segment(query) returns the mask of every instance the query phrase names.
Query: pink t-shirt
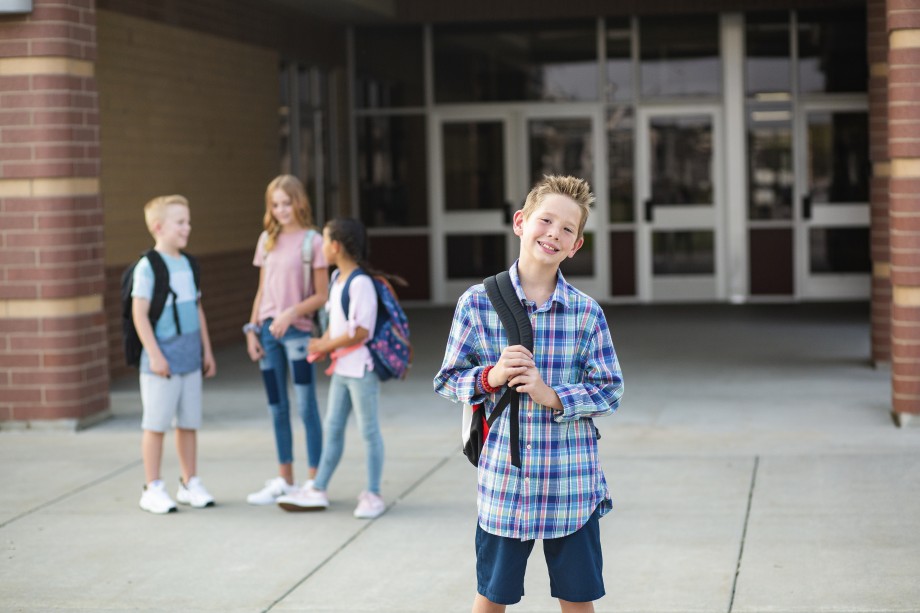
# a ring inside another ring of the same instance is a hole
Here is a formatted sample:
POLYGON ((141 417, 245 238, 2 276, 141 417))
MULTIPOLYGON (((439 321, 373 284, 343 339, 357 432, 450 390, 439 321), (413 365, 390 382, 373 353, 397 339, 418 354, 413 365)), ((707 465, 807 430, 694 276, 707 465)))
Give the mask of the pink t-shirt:
MULTIPOLYGON (((336 338, 346 333, 353 337, 358 326, 368 330, 368 341, 374 336, 377 311, 377 295, 371 278, 366 275, 358 275, 349 286, 349 314, 344 314, 342 307, 342 293, 346 279, 340 276, 331 286, 329 292, 329 300, 326 307, 329 315, 329 338, 336 338)), ((334 372, 339 375, 362 378, 366 371, 373 369, 373 360, 365 342, 361 347, 337 359, 334 372)))
MULTIPOLYGON (((265 252, 265 245, 268 235, 264 231, 259 237, 253 262, 255 266, 264 268, 264 280, 258 314, 258 320, 260 324, 268 318, 275 318, 286 309, 304 300, 315 293, 311 276, 311 286, 304 292, 302 256, 302 248, 307 230, 295 232, 280 233, 271 252, 265 252)), ((315 270, 329 267, 322 251, 322 235, 317 231, 312 242, 312 267, 315 270)), ((305 331, 312 331, 312 321, 305 317, 299 317, 291 323, 296 328, 305 331)))

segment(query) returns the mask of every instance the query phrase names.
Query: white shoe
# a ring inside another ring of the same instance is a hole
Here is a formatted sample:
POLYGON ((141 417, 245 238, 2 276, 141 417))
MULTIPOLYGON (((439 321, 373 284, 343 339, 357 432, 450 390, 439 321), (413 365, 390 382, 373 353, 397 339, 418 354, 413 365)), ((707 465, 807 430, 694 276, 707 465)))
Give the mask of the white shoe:
POLYGON ((374 519, 383 514, 386 509, 385 503, 380 496, 370 492, 364 491, 359 497, 359 502, 354 512, 354 517, 361 519, 374 519))
POLYGON ((274 504, 280 496, 295 493, 298 489, 296 485, 288 484, 283 477, 278 476, 267 481, 262 489, 247 496, 247 503, 254 505, 267 505, 274 504))
POLYGON ((203 508, 215 505, 214 499, 202 484, 198 477, 194 476, 189 479, 188 483, 183 483, 181 479, 176 498, 179 503, 186 504, 196 508, 203 508))
POLYGON ((177 511, 176 504, 168 494, 166 490, 165 485, 160 479, 144 486, 143 492, 139 502, 140 509, 156 514, 164 514, 177 511))
POLYGON ((325 491, 316 490, 312 486, 305 488, 299 490, 293 494, 281 496, 277 500, 278 505, 283 509, 290 512, 315 511, 325 510, 330 505, 325 491))

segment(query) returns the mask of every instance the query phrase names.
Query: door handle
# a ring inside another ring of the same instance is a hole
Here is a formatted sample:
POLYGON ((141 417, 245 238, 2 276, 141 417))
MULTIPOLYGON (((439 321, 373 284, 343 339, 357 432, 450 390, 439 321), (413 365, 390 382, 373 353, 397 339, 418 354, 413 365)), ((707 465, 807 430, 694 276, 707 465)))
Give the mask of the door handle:
POLYGON ((806 220, 810 220, 812 216, 812 197, 810 193, 807 193, 802 196, 802 217, 806 220))
POLYGON ((654 204, 651 198, 645 200, 644 207, 645 211, 645 222, 653 222, 654 212, 653 214, 654 204))

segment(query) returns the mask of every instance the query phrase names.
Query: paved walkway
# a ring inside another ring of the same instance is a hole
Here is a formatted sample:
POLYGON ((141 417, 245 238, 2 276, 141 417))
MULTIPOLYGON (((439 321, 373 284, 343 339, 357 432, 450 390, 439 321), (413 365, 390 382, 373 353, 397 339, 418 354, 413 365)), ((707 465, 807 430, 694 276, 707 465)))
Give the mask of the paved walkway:
MULTIPOLYGON (((607 310, 627 383, 620 413, 600 421, 602 462, 615 499, 615 511, 602 521, 608 595, 596 604, 597 611, 664 613, 917 612, 920 603, 920 428, 895 429, 889 416, 889 372, 868 366, 868 311, 862 305, 615 307, 607 310)), ((409 381, 384 385, 381 408, 387 450, 384 491, 390 509, 375 522, 357 521, 350 516, 363 482, 363 450, 357 431, 350 429, 345 457, 331 485, 332 508, 323 514, 294 514, 246 505, 244 496, 274 474, 273 442, 256 368, 244 359, 243 345, 218 353, 219 376, 205 385, 206 419, 200 438, 200 475, 220 503, 215 508, 158 516, 140 512, 139 403, 134 380, 116 382, 112 394, 114 418, 83 432, 0 432, 0 608, 4 611, 312 611, 467 612, 474 593, 475 472, 459 453, 459 409, 431 393, 431 379, 439 364, 450 321, 451 309, 415 309, 410 312, 417 354, 409 381)), ((556 611, 538 547, 528 569, 526 598, 513 611, 556 611)), ((163 473, 172 490, 179 470, 169 435, 163 473)), ((298 457, 302 462, 303 432, 297 431, 298 457)))

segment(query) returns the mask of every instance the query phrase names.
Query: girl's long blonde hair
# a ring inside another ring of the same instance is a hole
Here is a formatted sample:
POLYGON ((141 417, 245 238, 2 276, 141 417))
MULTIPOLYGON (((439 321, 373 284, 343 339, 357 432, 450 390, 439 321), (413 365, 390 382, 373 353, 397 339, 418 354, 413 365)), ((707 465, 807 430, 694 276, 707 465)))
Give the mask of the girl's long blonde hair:
POLYGON ((303 228, 314 228, 312 209, 303 184, 298 178, 292 175, 286 174, 278 176, 268 184, 265 194, 266 209, 263 219, 263 226, 268 235, 265 245, 266 252, 272 250, 280 233, 282 228, 272 215, 272 194, 279 189, 285 192, 290 198, 294 208, 295 217, 303 228))

